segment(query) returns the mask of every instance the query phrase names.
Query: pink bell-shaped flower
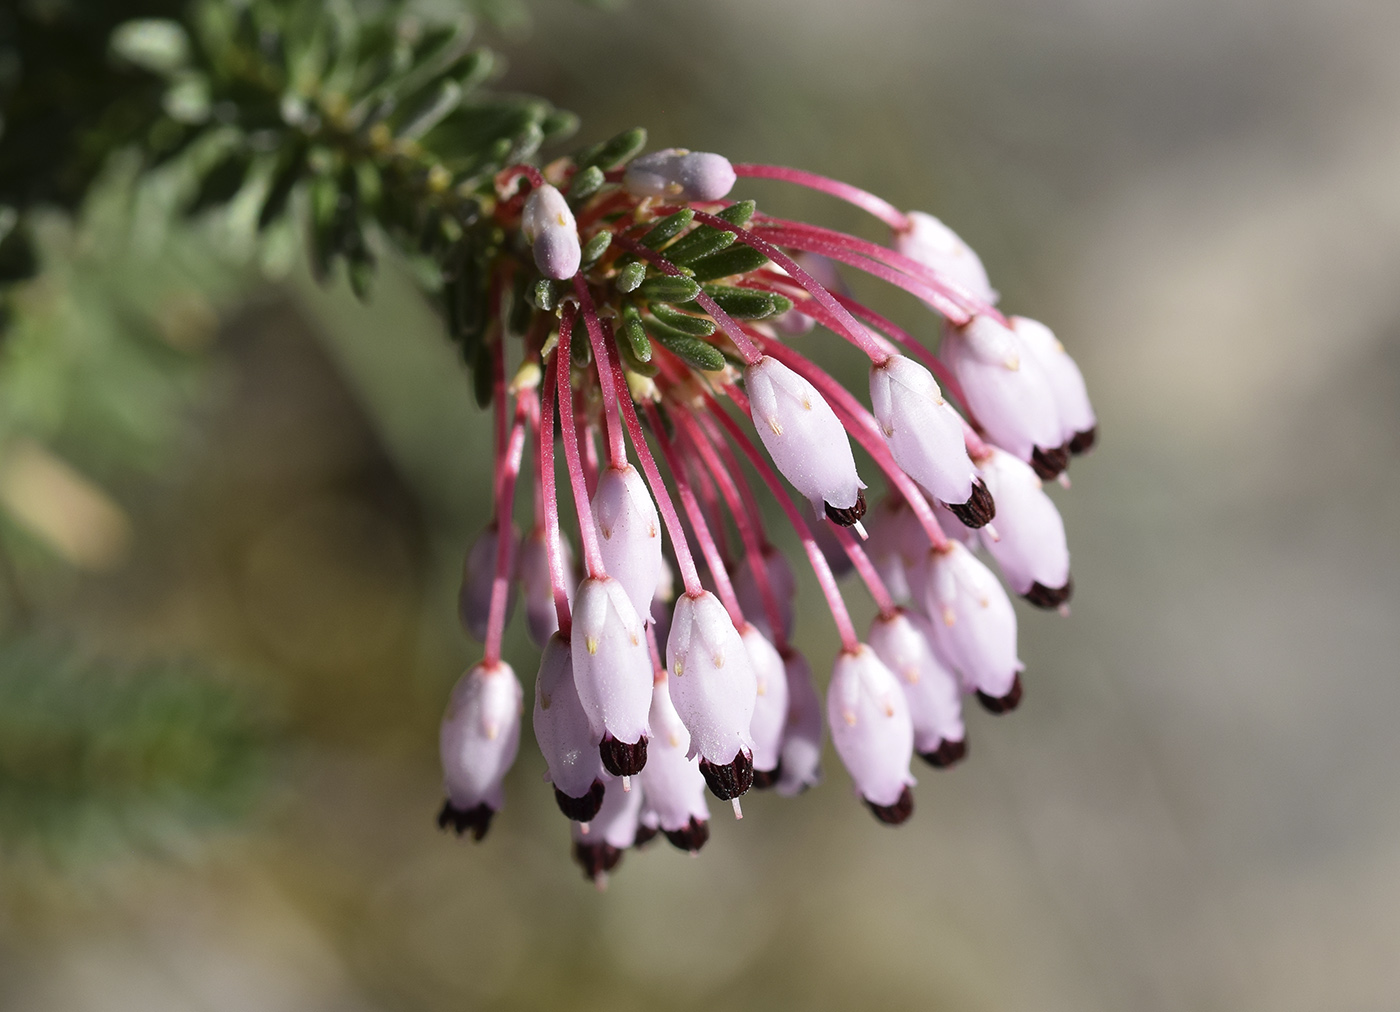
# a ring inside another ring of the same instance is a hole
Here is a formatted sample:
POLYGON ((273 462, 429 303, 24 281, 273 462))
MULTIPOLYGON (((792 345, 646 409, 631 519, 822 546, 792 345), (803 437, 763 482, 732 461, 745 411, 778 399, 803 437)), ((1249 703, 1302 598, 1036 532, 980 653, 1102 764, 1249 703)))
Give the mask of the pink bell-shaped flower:
POLYGON ((771 357, 765 356, 746 369, 745 380, 754 426, 778 470, 810 503, 819 516, 823 513, 845 527, 858 523, 865 510, 865 502, 847 434, 833 410, 809 382, 771 357))
POLYGON ((783 660, 774 645, 752 624, 747 624, 741 635, 755 679, 756 699, 750 729, 753 745, 754 786, 761 789, 773 786, 780 775, 781 749, 788 713, 788 692, 783 660))
POLYGON ((690 151, 682 148, 669 148, 637 157, 628 164, 623 179, 623 186, 633 195, 688 201, 716 201, 725 197, 734 186, 737 176, 729 160, 720 154, 690 151))
POLYGON ((925 760, 935 767, 947 767, 966 755, 965 730, 961 717, 960 688, 956 676, 937 658, 927 634, 927 620, 918 615, 901 611, 887 617, 876 615, 869 634, 870 647, 895 676, 906 698, 914 730, 914 750, 925 760))
POLYGON ((980 463, 981 470, 1000 507, 996 524, 997 540, 983 534, 984 545, 997 563, 1012 589, 1038 607, 1055 608, 1067 601, 1072 593, 1069 553, 1063 521, 1056 506, 1043 488, 1042 482, 1027 464, 993 447, 991 455, 980 463))
POLYGON ((662 575, 663 559, 658 513, 642 477, 634 467, 628 464, 625 468, 607 467, 600 472, 591 505, 599 536, 599 546, 606 572, 622 585, 638 614, 647 620, 662 575))
POLYGON ((620 582, 605 576, 583 580, 576 594, 571 641, 574 680, 580 701, 599 746, 604 767, 615 776, 636 775, 645 766, 652 679, 652 669, 643 625, 620 582))
POLYGON ((855 652, 841 652, 835 663, 827 697, 828 720, 836 750, 855 783, 856 790, 879 821, 894 825, 904 822, 913 812, 911 785, 915 783, 909 769, 913 748, 914 732, 908 705, 896 678, 868 645, 861 644, 855 652))
POLYGON ((1044 478, 1052 478, 1063 469, 1067 457, 1059 414, 1050 381, 1036 359, 1024 351, 1014 332, 987 316, 976 316, 964 327, 947 329, 939 352, 961 384, 970 408, 991 442, 1033 465, 1044 478))
POLYGON ((788 692, 788 712, 784 732, 776 791, 783 797, 794 796, 821 782, 820 760, 824 730, 822 703, 809 666, 802 654, 790 648, 783 658, 788 692))
POLYGON ((895 247, 900 253, 946 276, 979 302, 994 305, 998 299, 998 294, 990 285, 986 271, 978 255, 951 229, 938 218, 923 212, 914 211, 908 213, 909 229, 895 234, 895 247))
POLYGON ((571 644, 556 633, 546 643, 536 681, 533 726, 535 737, 546 762, 547 776, 554 786, 556 802, 563 813, 574 821, 588 822, 595 816, 602 801, 604 773, 598 749, 599 738, 595 736, 579 699, 572 672, 571 644))
MULTIPOLYGON (((527 631, 532 641, 542 649, 559 627, 550 572, 545 529, 540 524, 522 540, 516 569, 524 602, 527 631)), ((566 574, 570 577, 568 596, 572 607, 574 562, 572 549, 567 539, 561 538, 560 546, 566 574)))
POLYGON ((698 594, 682 593, 676 605, 666 651, 671 700, 691 735, 690 755, 701 756, 700 768, 713 792, 722 800, 730 800, 746 793, 753 781, 751 725, 756 703, 757 688, 747 649, 722 605, 714 595, 704 590, 698 594))
POLYGON ((503 780, 515 759, 518 749, 523 692, 510 666, 498 661, 492 668, 480 663, 467 671, 454 686, 440 730, 440 752, 447 798, 437 820, 440 828, 452 827, 459 836, 470 830, 477 841, 485 836, 494 813, 504 805, 503 780))
MULTIPOLYGON (((470 548, 464 561, 462 580, 458 596, 459 618, 464 629, 478 641, 485 642, 489 617, 492 589, 495 574, 499 540, 498 527, 494 522, 480 534, 470 548)), ((515 605, 515 588, 513 584, 508 585, 505 618, 508 623, 515 605)), ((510 536, 516 537, 512 527, 510 536)))
POLYGON ((521 228, 532 248, 535 264, 545 277, 557 280, 571 278, 579 269, 581 262, 581 245, 574 216, 566 200, 557 188, 546 183, 534 188, 524 202, 521 218, 521 228))
POLYGON ((1013 331, 1029 354, 1037 361, 1045 373, 1053 393, 1062 425, 1062 435, 1071 453, 1079 454, 1089 451, 1096 439, 1097 419, 1089 399, 1085 382, 1079 367, 1050 329, 1042 323, 1025 317, 1012 317, 1009 322, 1013 331))
POLYGON ((945 552, 932 552, 930 573, 926 588, 926 609, 936 652, 958 672, 966 689, 975 690, 982 704, 993 712, 1005 712, 1018 705, 1022 692, 1019 673, 1023 668, 1016 651, 1017 624, 1014 610, 1003 588, 990 571, 962 545, 953 541, 945 552))
MULTIPOLYGON (((761 551, 769 584, 777 602, 780 620, 783 624, 782 639, 790 639, 794 630, 794 606, 796 591, 796 578, 784 554, 772 545, 765 545, 761 551)), ((733 587, 743 613, 769 639, 776 637, 768 619, 768 613, 759 589, 755 569, 755 558, 747 555, 733 575, 733 587)))
POLYGON ((652 732, 647 765, 640 775, 640 782, 645 796, 644 822, 660 830, 675 847, 692 852, 698 852, 709 837, 709 813, 705 798, 706 784, 696 759, 689 757, 690 735, 671 702, 667 678, 664 672, 658 674, 654 685, 650 721, 652 732))
POLYGON ((643 791, 635 787, 631 791, 624 790, 620 780, 608 778, 605 783, 601 808, 585 830, 578 821, 571 824, 574 859, 581 867, 585 876, 601 888, 606 884, 607 874, 619 864, 626 849, 632 846, 636 840, 643 801, 643 791))
POLYGON ((934 497, 951 504, 964 504, 971 498, 976 473, 965 446, 962 419, 942 395, 941 390, 928 369, 906 357, 895 355, 870 369, 870 391, 873 414, 897 464, 934 497))

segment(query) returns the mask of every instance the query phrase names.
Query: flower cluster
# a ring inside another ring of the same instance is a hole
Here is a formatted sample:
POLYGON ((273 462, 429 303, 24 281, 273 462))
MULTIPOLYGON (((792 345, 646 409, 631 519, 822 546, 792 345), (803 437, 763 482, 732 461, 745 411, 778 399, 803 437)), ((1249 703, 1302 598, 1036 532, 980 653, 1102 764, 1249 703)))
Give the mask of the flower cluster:
POLYGON ((662 833, 678 848, 697 852, 709 838, 706 791, 734 805, 753 786, 791 796, 817 783, 825 727, 863 802, 882 823, 899 824, 913 813, 911 757, 945 768, 965 757, 964 693, 997 714, 1015 708, 1022 693, 1015 610, 978 550, 985 549, 1013 591, 1038 607, 1064 610, 1072 588, 1063 522, 1042 485, 1093 444, 1097 425, 1077 366, 1045 325, 1002 314, 979 257, 939 219, 898 209, 850 185, 788 168, 733 164, 722 156, 670 148, 604 170, 585 155, 498 174, 493 219, 508 239, 491 265, 488 347, 495 420, 494 520, 467 555, 460 602, 463 625, 485 644, 485 656, 455 688, 440 736, 447 794, 439 823, 481 837, 503 802, 502 782, 517 752, 523 691, 500 655, 502 630, 520 593, 531 637, 544 649, 534 691, 533 725, 559 808, 573 823, 574 857, 600 883, 626 850, 662 833), (808 663, 793 645, 795 579, 789 561, 769 541, 751 479, 773 494, 805 549, 842 642, 823 703, 808 663), (820 190, 864 208, 892 228, 890 246, 758 212, 752 201, 726 202, 737 179, 774 178, 820 190), (920 297, 945 323, 938 354, 848 294, 839 267, 860 269, 920 297), (825 326, 869 358, 869 407, 785 340, 817 325, 825 326), (879 608, 865 641, 855 631, 836 580, 854 570, 879 608), (510 519, 527 448, 534 493, 533 525, 521 535, 510 519), (562 449, 582 571, 578 573, 556 486, 556 451, 562 449), (869 510, 851 439, 882 474, 887 493, 869 510), (783 481, 811 506, 795 505, 783 481))

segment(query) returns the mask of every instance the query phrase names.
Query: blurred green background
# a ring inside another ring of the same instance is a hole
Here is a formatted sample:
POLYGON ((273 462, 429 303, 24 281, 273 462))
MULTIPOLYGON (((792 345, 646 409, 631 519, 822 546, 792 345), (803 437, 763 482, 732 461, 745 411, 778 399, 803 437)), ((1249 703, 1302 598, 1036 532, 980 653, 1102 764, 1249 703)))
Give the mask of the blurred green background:
MULTIPOLYGON (((120 675, 95 677, 88 709, 155 731, 136 771, 84 750, 73 776, 101 800, 143 783, 172 803, 105 820, 79 802, 0 784, 0 822, 18 842, 0 861, 0 1008, 31 1011, 602 1009, 1376 1010, 1400 1008, 1400 753, 1393 718, 1400 706, 1400 133, 1400 6, 1371 0, 979 0, 636 0, 612 12, 551 0, 532 4, 533 30, 493 40, 511 61, 507 82, 581 114, 586 142, 641 123, 658 146, 675 144, 818 170, 943 217, 980 251, 1009 308, 1050 322, 1083 366, 1100 414, 1101 446, 1055 494, 1069 530, 1077 591, 1071 620, 1021 611, 1027 699, 1012 717, 970 712, 970 762, 946 773, 920 768, 916 818, 892 832, 858 806, 833 754, 823 788, 791 801, 753 794, 738 825, 714 804, 713 840, 695 861, 662 845, 629 855, 602 895, 581 880, 528 734, 492 835, 475 847, 437 833, 437 723, 451 683, 478 654, 455 624, 455 586, 463 550, 488 515, 489 428, 434 318, 408 281, 386 271, 368 308, 291 263, 269 282, 215 231, 164 234, 93 201, 80 224, 44 223, 45 277, 25 298, 25 341, 60 345, 6 392, 14 412, 74 371, 94 378, 51 422, 59 455, 35 446, 6 457, 0 517, 23 594, 0 593, 32 630, 115 665, 173 664, 148 695, 122 696, 120 675), (141 356, 105 359, 111 333, 137 315, 151 333, 141 356), (211 693, 189 702, 176 687, 189 660, 211 693), (99 403, 114 375, 146 412, 99 403), (52 815, 41 829, 14 820, 39 809, 52 815)), ((879 237, 871 222, 830 200, 765 184, 742 185, 765 208, 879 237)), ((45 660, 9 652, 0 721, 39 719, 45 660)), ((819 671, 835 646, 806 585, 799 635, 819 671)), ((862 367, 828 335, 804 339, 856 389, 862 367)), ((875 303, 922 334, 937 332, 913 301, 882 291, 875 303)), ((506 652, 528 685, 535 663, 517 617, 506 652)), ((6 768, 62 773, 59 754, 36 746, 6 768)))

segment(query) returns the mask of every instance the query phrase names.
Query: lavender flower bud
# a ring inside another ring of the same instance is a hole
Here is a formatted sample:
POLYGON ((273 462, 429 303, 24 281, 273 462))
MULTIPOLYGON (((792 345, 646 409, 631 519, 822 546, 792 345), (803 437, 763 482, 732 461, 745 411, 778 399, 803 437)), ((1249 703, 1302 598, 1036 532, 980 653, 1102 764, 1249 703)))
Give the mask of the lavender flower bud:
POLYGON ((626 190, 635 195, 687 201, 716 201, 726 196, 734 186, 737 178, 729 160, 718 154, 695 152, 680 148, 671 148, 640 156, 629 163, 622 182, 626 190))
POLYGON ((1085 382, 1078 366, 1049 328, 1040 322, 1025 317, 1011 317, 1010 324, 1021 344, 1043 369, 1051 387, 1062 425, 1062 436, 1074 453, 1083 453, 1093 446, 1096 436, 1097 419, 1088 396, 1085 382))
MULTIPOLYGON (((553 585, 550 573, 545 529, 540 525, 522 540, 519 559, 516 567, 525 607, 527 630, 532 641, 539 647, 544 647, 558 627, 558 618, 554 600, 553 585)), ((568 540, 561 538, 560 546, 566 574, 572 576, 574 569, 573 552, 568 540)), ((568 585, 568 598, 572 607, 573 585, 571 581, 568 585)))
POLYGON ((502 807, 504 799, 502 783, 517 754, 523 693, 511 667, 501 661, 489 669, 481 663, 468 670, 454 686, 440 730, 440 753, 447 799, 438 819, 440 827, 452 826, 459 835, 470 829, 477 840, 483 839, 494 813, 502 807))
POLYGON ((684 851, 698 851, 708 838, 708 810, 705 798, 706 783, 696 760, 688 756, 690 736, 671 702, 667 678, 663 674, 655 681, 650 717, 652 734, 647 765, 639 777, 645 797, 643 821, 663 831, 671 843, 684 851))
POLYGON ((574 216, 563 195, 552 185, 542 184, 531 191, 523 206, 521 221, 522 231, 532 246, 535 263, 545 277, 558 280, 570 278, 579 270, 582 252, 574 216))
POLYGON ((662 576, 663 558, 658 514, 644 481, 636 469, 629 465, 622 469, 608 466, 600 473, 591 506, 600 537, 599 546, 607 573, 622 585, 638 614, 647 619, 662 576))
POLYGON ((919 755, 935 765, 947 765, 961 757, 965 750, 965 735, 959 696, 960 687, 954 674, 938 659, 926 634, 927 620, 920 616, 899 612, 889 617, 875 616, 869 634, 869 645, 897 679, 907 701, 914 730, 914 748, 919 755))
POLYGON ((603 796, 603 781, 607 776, 602 769, 598 748, 599 738, 595 736, 579 698, 572 671, 571 644, 556 633, 546 643, 536 682, 533 724, 535 737, 546 762, 548 779, 553 783, 558 807, 573 821, 588 822, 596 815, 603 796))
POLYGON ((1016 654, 1017 625, 1014 610, 1003 588, 990 571, 961 544, 953 541, 946 552, 931 552, 931 569, 926 589, 926 607, 934 645, 939 655, 959 673, 965 688, 976 691, 985 706, 1012 709, 1020 698, 1019 672, 1024 668, 1016 654))
POLYGON ((649 736, 648 717, 651 700, 652 669, 641 621, 620 582, 606 577, 585 579, 577 589, 571 644, 574 681, 593 736, 600 741, 604 763, 622 761, 623 776, 639 772, 645 761, 645 739, 649 736), (617 752, 632 752, 630 760, 617 752), (617 746, 634 746, 629 751, 617 746))
POLYGON ((746 370, 746 384, 754 425, 764 445, 779 471, 811 504, 818 515, 828 514, 834 521, 848 525, 857 522, 864 513, 863 484, 858 477, 847 433, 833 410, 809 382, 790 369, 766 355, 746 370))
POLYGON ((998 299, 998 293, 991 287, 984 266, 975 252, 952 230, 937 218, 922 212, 915 211, 908 214, 911 228, 895 235, 895 247, 899 252, 924 265, 943 274, 966 290, 972 297, 983 303, 994 305, 998 299))
POLYGON ((756 701, 750 731, 753 742, 754 785, 760 788, 774 786, 780 774, 781 747, 788 714, 788 692, 783 660, 774 646, 753 624, 747 624, 741 636, 756 681, 756 701))
POLYGON ((999 505, 996 527, 998 539, 994 540, 983 533, 983 543, 1001 569, 1012 589, 1040 607, 1054 608, 1068 600, 1071 590, 1068 549, 1064 527, 1060 514, 1031 467, 994 447, 991 456, 980 463, 981 470, 999 505))
MULTIPOLYGON (((784 554, 769 544, 761 550, 769 585, 777 601, 784 641, 792 637, 794 629, 794 605, 796 590, 796 578, 784 554)), ((765 636, 774 639, 763 597, 759 590, 755 569, 755 558, 746 555, 743 563, 734 574, 733 586, 742 611, 765 636)))
MULTIPOLYGON (((464 629, 478 641, 485 642, 498 549, 498 526, 493 523, 484 530, 473 543, 464 561, 462 581, 458 599, 460 621, 464 629)), ((508 583, 505 619, 508 623, 515 607, 515 586, 508 583)), ((516 531, 511 527, 511 538, 516 537, 516 531)))
POLYGON ((905 820, 912 811, 912 796, 907 788, 915 782, 909 771, 914 733, 908 705, 895 677, 869 646, 861 644, 855 653, 841 652, 835 663, 827 697, 828 716, 833 742, 861 797, 881 821, 896 824, 905 820))
POLYGON ((605 783, 601 807, 589 826, 587 835, 578 822, 572 823, 573 855, 583 870, 585 877, 602 886, 606 881, 607 874, 619 864, 624 851, 633 845, 636 839, 643 800, 641 789, 624 791, 619 780, 609 778, 605 783))
POLYGON ((822 702, 814 683, 810 667, 803 656, 795 650, 791 650, 783 657, 788 693, 788 711, 781 752, 777 793, 785 797, 794 796, 816 785, 821 779, 820 760, 824 730, 822 702))
POLYGON ((947 503, 956 504, 966 503, 973 494, 974 467, 965 446, 962 419, 944 397, 929 370, 904 356, 896 355, 870 369, 870 390, 873 412, 896 463, 933 496, 947 503))
POLYGON ((671 699, 691 735, 690 754, 702 757, 701 771, 722 801, 743 794, 752 780, 752 754, 754 745, 750 729, 756 702, 756 682, 746 648, 717 597, 705 590, 696 595, 682 594, 676 605, 666 651, 671 699))
POLYGON ((1023 353, 1021 344, 1011 330, 989 317, 977 316, 964 327, 947 330, 939 355, 948 364, 964 390, 970 408, 992 442, 1025 461, 1038 460, 1052 478, 1064 466, 1053 466, 1063 442, 1062 426, 1049 380, 1035 358, 1023 353))

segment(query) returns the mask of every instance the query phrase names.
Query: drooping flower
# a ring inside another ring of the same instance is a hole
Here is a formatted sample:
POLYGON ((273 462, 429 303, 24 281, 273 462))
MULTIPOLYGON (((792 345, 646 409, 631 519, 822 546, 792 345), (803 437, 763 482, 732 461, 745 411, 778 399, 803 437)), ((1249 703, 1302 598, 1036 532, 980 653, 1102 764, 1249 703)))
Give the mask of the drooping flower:
POLYGON ((655 681, 650 719, 652 735, 647 765, 639 777, 645 796, 642 820, 662 832, 673 845, 682 850, 698 852, 709 838, 709 813, 705 798, 706 782, 696 759, 689 755, 690 735, 671 702, 668 677, 661 671, 655 681))
POLYGON ((1062 435, 1071 453, 1080 454, 1088 451, 1096 441, 1097 419, 1089 399, 1085 382, 1076 363, 1050 329, 1042 323, 1025 317, 1013 316, 1010 320, 1011 328, 1031 356, 1039 363, 1047 378, 1053 394, 1062 426, 1062 435))
POLYGON ((895 246, 901 253, 946 276, 967 291, 975 300, 992 306, 999 300, 996 291, 991 287, 986 270, 976 252, 941 220, 923 212, 916 211, 908 213, 908 227, 895 233, 895 246))
POLYGON ((477 841, 485 836, 493 816, 504 804, 503 780, 515 759, 518 749, 523 693, 511 667, 502 661, 492 665, 478 664, 467 671, 454 686, 440 730, 440 752, 447 798, 438 817, 439 827, 451 827, 460 835, 470 830, 477 841))
POLYGON ((620 582, 607 577, 583 580, 576 594, 571 645, 573 675, 578 694, 594 735, 599 739, 603 765, 615 776, 635 775, 645 766, 652 677, 652 669, 644 636, 643 625, 620 582))
POLYGON ((961 544, 952 541, 944 552, 933 552, 926 590, 926 610, 935 647, 962 677, 965 688, 976 692, 983 705, 994 712, 1004 712, 1018 705, 1022 690, 1019 674, 1023 667, 1017 655, 1017 624, 1014 610, 1003 588, 990 571, 961 544))
POLYGON ((576 822, 588 822, 596 815, 602 801, 606 774, 602 767, 598 746, 600 739, 593 731, 578 695, 573 676, 572 652, 570 642, 555 632, 545 647, 536 681, 533 726, 535 737, 546 762, 546 775, 554 787, 556 802, 565 815, 576 822))
POLYGON ((806 659, 796 650, 790 649, 783 657, 788 693, 788 713, 784 730, 776 791, 780 796, 791 797, 817 785, 821 778, 820 760, 823 736, 823 717, 822 702, 813 681, 812 673, 806 659))
POLYGON ((896 355, 870 367, 870 392, 874 415, 898 465, 928 492, 947 504, 964 504, 972 497, 976 475, 964 441, 962 419, 944 398, 938 385, 927 369, 904 356, 896 355))
POLYGON ((622 468, 608 467, 601 470, 592 502, 592 507, 601 540, 599 546, 607 573, 622 585, 638 614, 646 620, 661 579, 663 568, 660 523, 655 506, 640 474, 631 465, 622 468))
POLYGON ((837 658, 827 696, 828 718, 836 751, 853 779, 858 793, 879 821, 895 825, 907 821, 913 810, 912 786, 915 782, 909 771, 914 734, 909 708, 898 682, 870 647, 862 644, 854 652, 844 651, 837 658))
MULTIPOLYGON (((527 630, 531 639, 538 647, 543 648, 558 629, 558 619, 549 564, 545 530, 538 526, 522 540, 519 558, 516 569, 524 602, 527 630)), ((559 548, 565 573, 572 578, 574 570, 573 552, 567 540, 561 540, 559 548)), ((572 580, 567 584, 567 598, 571 607, 574 587, 572 580)), ((485 620, 482 621, 483 634, 477 638, 484 639, 485 620)))
POLYGON ((600 809, 584 831, 582 824, 575 822, 571 825, 574 859, 582 869, 585 877, 601 887, 606 883, 607 874, 619 865, 625 851, 635 843, 643 801, 642 791, 638 789, 627 790, 619 779, 609 778, 604 786, 604 792, 600 809))
MULTIPOLYGON (((478 641, 485 641, 499 546, 498 526, 493 523, 484 530, 473 543, 464 560, 462 580, 458 597, 459 617, 463 627, 478 641)), ((512 583, 507 589, 506 616, 508 621, 515 604, 515 590, 512 583)))
POLYGON ((997 538, 983 534, 983 544, 995 560, 1013 590, 1038 607, 1055 608, 1068 600, 1072 592, 1067 544, 1063 522, 1058 510, 1043 488, 1042 482, 1030 467, 1009 454, 992 447, 990 455, 979 462, 979 466, 1000 507, 996 527, 997 538))
POLYGON ((666 654, 671 700, 691 736, 690 754, 700 756, 700 769, 714 794, 722 800, 730 800, 746 793, 753 781, 753 740, 750 730, 757 698, 757 687, 748 652, 723 606, 713 594, 704 591, 682 594, 676 604, 666 654))
POLYGON ((897 679, 907 701, 914 730, 914 747, 917 754, 931 765, 944 768, 962 759, 966 752, 965 729, 962 721, 958 679, 937 657, 933 649, 928 620, 917 614, 898 611, 889 615, 877 615, 872 622, 868 639, 871 648, 897 679))
POLYGON ((761 788, 773 786, 781 775, 781 749, 789 708, 787 681, 783 660, 776 648, 753 624, 748 624, 741 635, 756 682, 756 700, 750 730, 753 746, 754 786, 761 788))

